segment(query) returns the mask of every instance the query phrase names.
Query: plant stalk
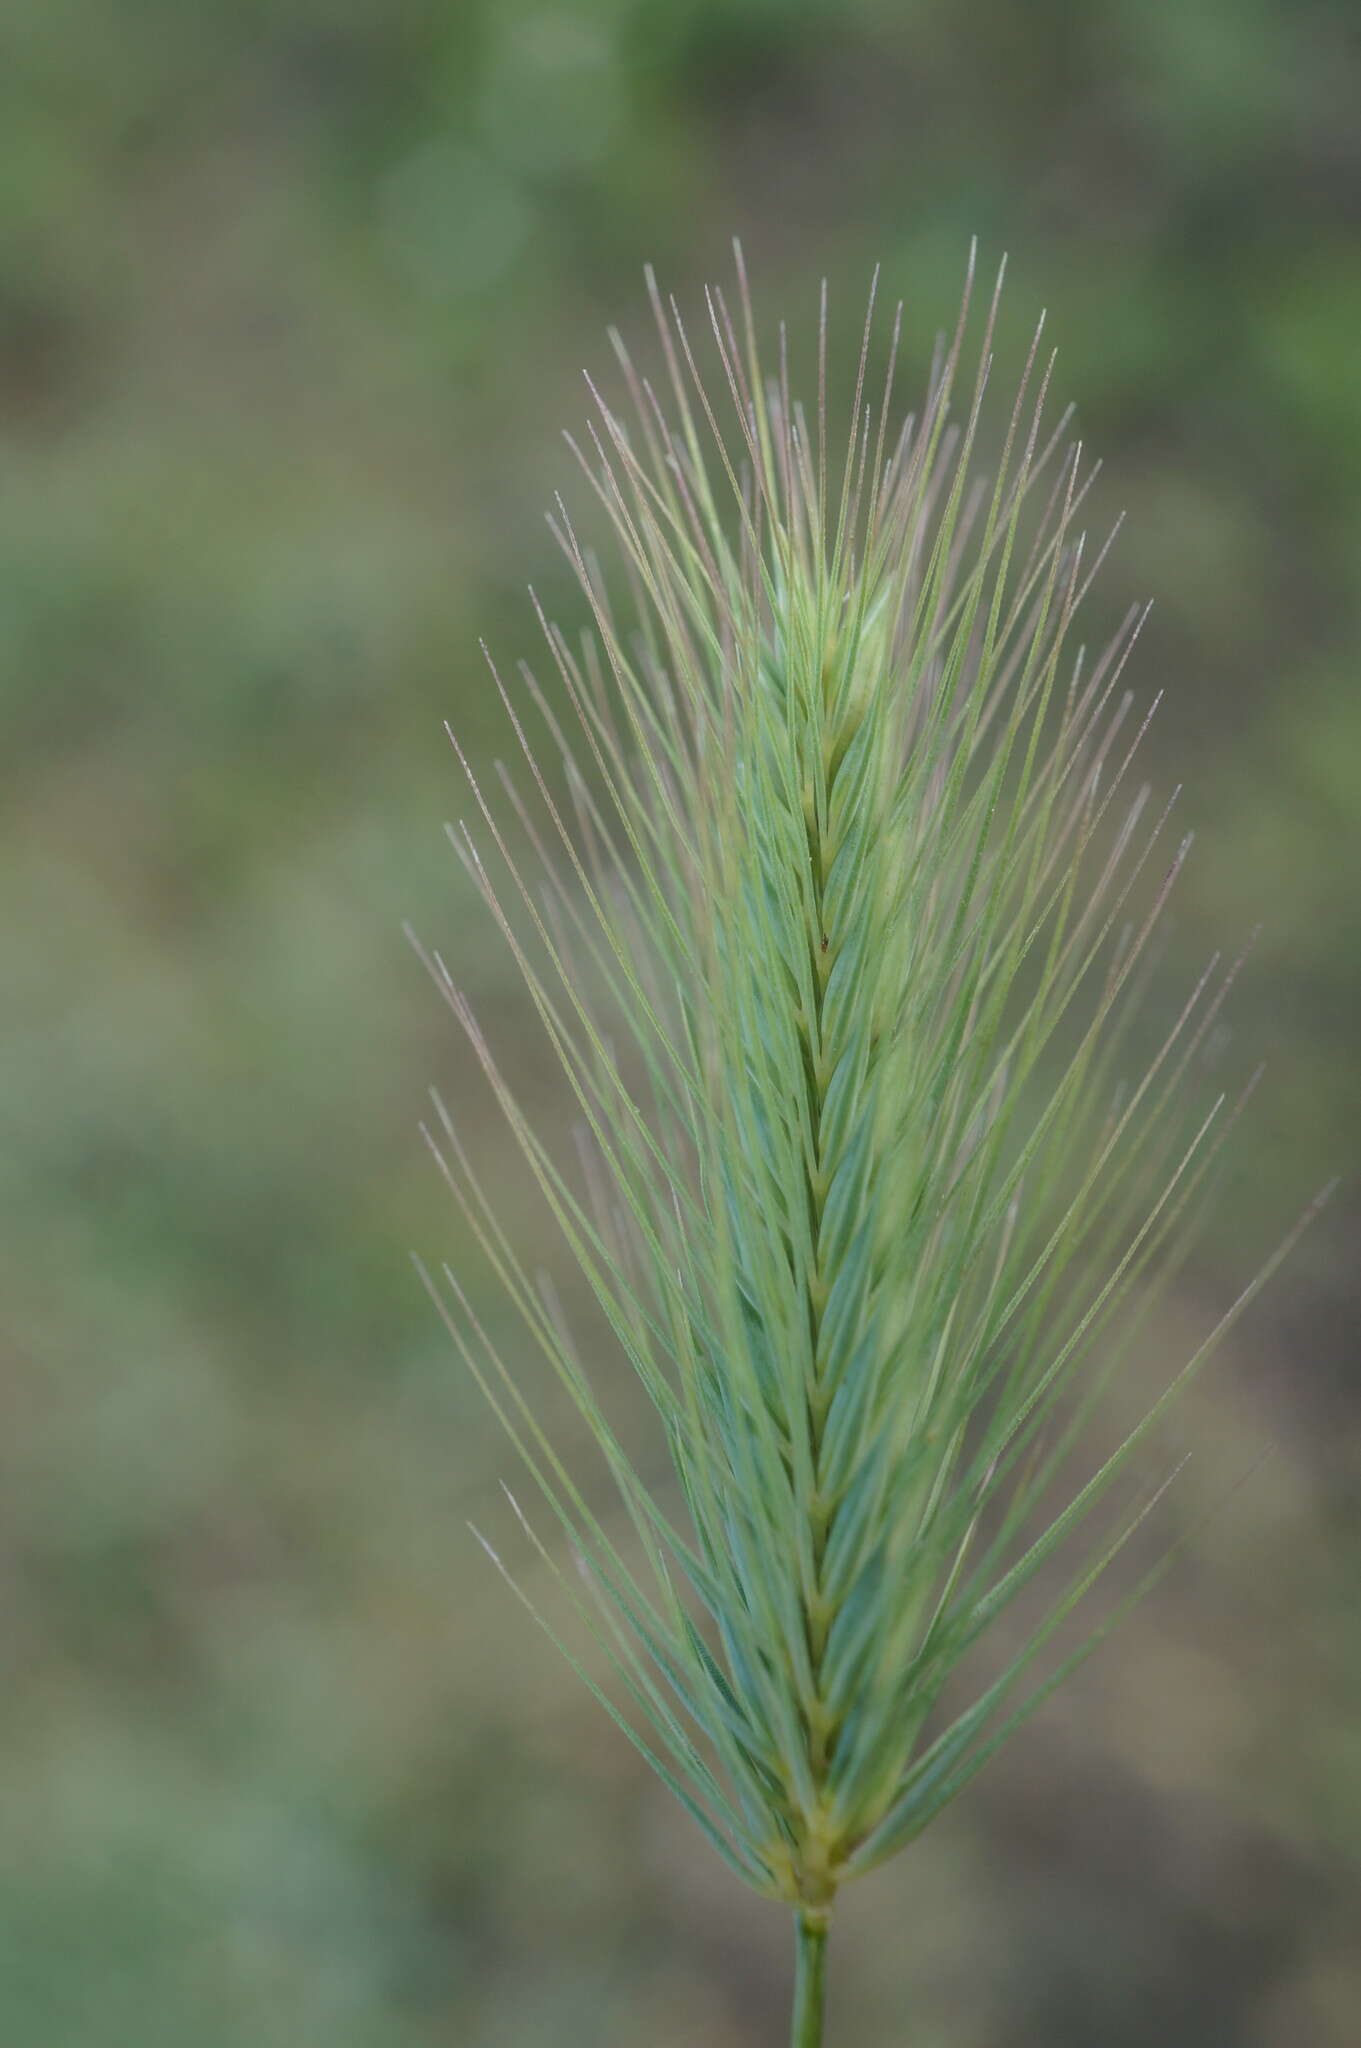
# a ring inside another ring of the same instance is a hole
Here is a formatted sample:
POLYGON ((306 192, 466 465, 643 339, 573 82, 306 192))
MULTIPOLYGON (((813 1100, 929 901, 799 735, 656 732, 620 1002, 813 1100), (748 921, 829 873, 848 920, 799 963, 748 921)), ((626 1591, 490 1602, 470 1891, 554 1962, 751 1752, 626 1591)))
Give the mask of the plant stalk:
POLYGON ((797 1942, 795 1996, 790 2048, 822 2048, 825 1999, 825 1964, 828 1924, 824 1915, 800 1912, 797 1917, 796 1938, 797 1942))

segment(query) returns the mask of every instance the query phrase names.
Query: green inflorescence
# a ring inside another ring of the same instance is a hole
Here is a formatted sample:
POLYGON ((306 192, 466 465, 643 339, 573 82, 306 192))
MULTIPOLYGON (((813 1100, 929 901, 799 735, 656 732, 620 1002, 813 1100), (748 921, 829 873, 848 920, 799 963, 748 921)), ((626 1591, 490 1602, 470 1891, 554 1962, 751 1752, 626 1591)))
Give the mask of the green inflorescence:
POLYGON ((602 399, 582 465, 607 516, 623 575, 601 576, 561 506, 554 526, 588 600, 594 631, 578 652, 545 620, 556 686, 502 693, 530 783, 504 786, 533 874, 468 769, 483 829, 453 837, 513 951, 584 1119, 587 1186, 558 1164, 502 1076, 465 997, 438 956, 427 956, 618 1343, 654 1405, 677 1485, 659 1492, 616 1435, 552 1299, 529 1277, 443 1105, 428 1137, 484 1254, 602 1451, 628 1518, 626 1536, 587 1498, 452 1271, 431 1291, 583 1566, 579 1586, 523 1523, 594 1643, 578 1668, 738 1874, 800 1914, 802 2039, 820 2039, 823 1940, 837 1889, 917 1836, 1110 1624, 1037 1680, 1030 1667, 1148 1512, 1145 1498, 1100 1525, 1089 1520, 1169 1402, 1288 1249, 1289 1239, 1116 1446, 1074 1471, 1089 1421, 1141 1308, 1184 1257, 1208 1174, 1239 1105, 1206 1091, 1200 1055, 1235 972, 1212 963, 1152 1052, 1130 1055, 1149 940, 1187 852, 1130 771, 1145 727, 1121 681, 1143 615, 1132 609, 1095 661, 1074 645, 1074 623, 1099 562, 1079 525, 1093 472, 1046 415, 1050 370, 1035 335, 990 480, 976 474, 1001 279, 966 374, 973 277, 917 412, 894 419, 899 307, 880 399, 867 402, 874 292, 842 457, 830 454, 825 295, 812 419, 792 400, 784 334, 774 374, 762 367, 740 254, 738 307, 707 301, 718 375, 703 380, 686 326, 651 286, 667 366, 665 404, 616 343, 632 410, 628 424, 602 399), (1044 1601, 963 1706, 947 1686, 969 1652, 1032 1585, 1044 1601), (1080 1553, 1056 1591, 1045 1568, 1071 1537, 1080 1553))

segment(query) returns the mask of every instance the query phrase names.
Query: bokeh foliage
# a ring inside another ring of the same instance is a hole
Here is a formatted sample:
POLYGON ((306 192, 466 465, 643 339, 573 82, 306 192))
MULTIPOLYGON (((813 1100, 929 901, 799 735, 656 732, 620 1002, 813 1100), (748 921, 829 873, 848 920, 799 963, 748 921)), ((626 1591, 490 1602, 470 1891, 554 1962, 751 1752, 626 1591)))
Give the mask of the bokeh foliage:
MULTIPOLYGON (((642 335, 640 265, 652 257, 684 298, 742 232, 767 305, 809 323, 821 274, 850 308, 879 259, 923 350, 953 300, 968 235, 1012 252, 1016 330, 1048 302, 1059 376, 1130 520, 1106 578, 1115 596, 1155 594, 1138 680, 1171 692, 1152 739, 1201 833, 1173 945, 1181 966, 1265 926, 1232 1008, 1236 1041, 1270 1062, 1223 1223, 1188 1285, 1211 1308, 1317 1182, 1355 1156, 1361 504, 1360 60, 1351 8, 1317 0, 1005 5, 1003 0, 603 0, 595 6, 298 0, 48 0, 0 22, 0 684, 4 691, 9 1025, 0 1085, 5 1203, 0 2027, 17 2042, 422 2048, 437 2041, 755 2044, 781 2009, 784 1927, 714 1881, 619 1742, 520 1623, 464 1531, 491 1513, 500 1451, 405 1262, 464 1249, 413 1133, 429 1079, 457 1098, 466 1063, 399 935, 404 915, 438 941, 558 1118, 508 966, 439 833, 461 797, 439 724, 451 714, 485 763, 508 744, 475 650, 484 631, 510 662, 533 647, 525 579, 577 619, 539 510, 571 471, 555 430, 581 417, 577 367, 606 362, 605 321, 642 335)), ((1354 1943, 1361 1786, 1355 1210, 1345 1197, 1182 1421, 1192 1514, 1276 1446, 1149 1611, 930 1844, 857 1898, 833 1995, 847 2038, 899 2040, 903 1926, 914 1927, 916 2023, 951 2043, 1354 2040, 1361 1993, 1354 1943)), ((491 1175, 515 1176, 492 1117, 473 1127, 491 1175)), ((527 1261, 554 1256, 547 1222, 526 1210, 527 1261)))

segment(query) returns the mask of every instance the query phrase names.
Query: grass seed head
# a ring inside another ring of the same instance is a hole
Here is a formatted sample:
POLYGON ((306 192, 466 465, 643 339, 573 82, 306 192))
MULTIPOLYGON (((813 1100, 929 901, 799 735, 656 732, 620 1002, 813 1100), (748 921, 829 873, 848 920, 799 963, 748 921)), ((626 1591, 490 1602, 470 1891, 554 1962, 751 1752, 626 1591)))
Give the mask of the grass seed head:
POLYGON ((1233 975, 1213 963, 1142 1065, 1129 1052, 1149 944, 1188 849, 1132 771, 1143 730, 1122 679, 1143 615, 1132 610, 1095 660, 1075 645, 1074 623, 1104 553, 1082 526, 1094 469, 1050 412, 1050 360, 1036 332, 1013 399, 987 421, 992 473, 979 472, 1000 282, 979 306, 972 258, 960 313, 911 412, 896 408, 901 307, 873 399, 874 291, 847 426, 831 421, 824 294, 812 416, 793 397, 786 344, 763 362, 739 251, 736 302, 708 295, 706 353, 649 276, 665 374, 660 392, 616 343, 628 417, 601 396, 579 460, 611 533, 613 559, 599 570, 560 501, 552 525, 580 583, 593 631, 579 650, 541 616, 555 687, 497 685, 525 766, 491 804, 464 760, 479 825, 454 841, 513 953, 583 1118, 584 1170, 556 1160, 516 1100, 444 963, 428 959, 610 1329, 654 1406, 676 1482, 660 1491, 617 1436, 552 1295, 532 1281, 443 1107, 427 1135, 475 1240, 605 1457, 628 1530, 583 1491, 453 1273, 431 1284, 451 1331, 582 1563, 575 1580, 521 1517, 526 1536, 593 1640, 578 1669, 736 1871, 818 1922, 841 1885, 917 1835, 1105 1629, 1041 1678, 1044 1647, 1140 1522, 1148 1503, 1093 1519, 1167 1403, 1267 1275, 1261 1273, 1123 1442, 1081 1463, 1086 1424, 1129 1337, 1132 1315, 1175 1270, 1235 1107, 1203 1092, 1201 1052, 1233 975), (990 1632, 1007 1647, 962 1705, 950 1680, 990 1632), (998 1626, 1026 1591, 1044 1596, 1024 1626, 998 1626), (1076 1550, 1056 1587, 1050 1561, 1076 1550))

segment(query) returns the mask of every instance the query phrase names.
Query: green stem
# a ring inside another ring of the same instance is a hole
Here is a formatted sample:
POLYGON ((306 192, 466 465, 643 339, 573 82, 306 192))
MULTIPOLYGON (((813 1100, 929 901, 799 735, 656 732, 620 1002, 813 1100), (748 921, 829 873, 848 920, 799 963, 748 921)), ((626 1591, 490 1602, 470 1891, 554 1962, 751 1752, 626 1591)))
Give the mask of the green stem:
POLYGON ((825 1993, 825 1960, 828 1928, 825 1916, 800 1913, 797 1918, 797 1950, 795 1996, 790 2048, 822 2048, 825 1993))

